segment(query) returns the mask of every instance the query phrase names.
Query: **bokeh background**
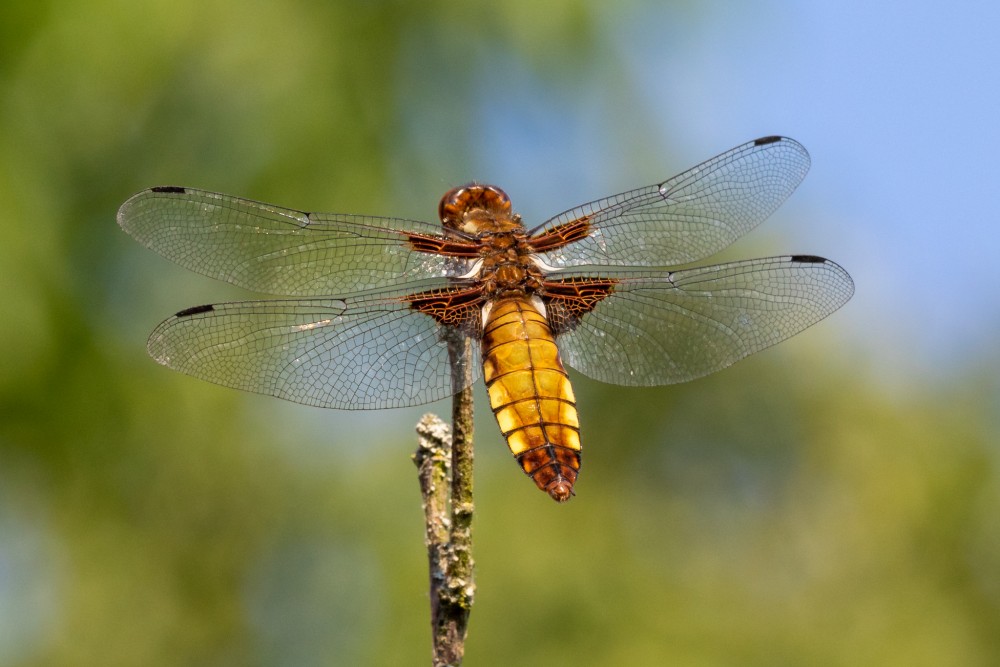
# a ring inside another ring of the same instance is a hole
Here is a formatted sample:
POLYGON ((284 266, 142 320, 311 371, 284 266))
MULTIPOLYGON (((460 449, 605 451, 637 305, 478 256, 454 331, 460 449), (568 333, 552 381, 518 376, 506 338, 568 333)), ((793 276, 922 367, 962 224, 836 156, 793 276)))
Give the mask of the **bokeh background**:
POLYGON ((145 336, 163 317, 186 306, 247 296, 232 288, 183 271, 131 241, 115 224, 116 208, 135 191, 157 184, 189 185, 302 208, 432 219, 444 189, 474 179, 500 184, 528 220, 538 221, 578 203, 663 179, 746 140, 776 132, 797 138, 813 153, 813 171, 787 205, 725 257, 810 253, 831 257, 852 271, 858 294, 842 311, 793 340, 704 380, 664 389, 621 389, 576 377, 587 457, 575 500, 558 507, 524 478, 503 444, 478 388, 476 560, 478 591, 467 648, 469 665, 1000 665, 1000 281, 995 264, 1000 12, 996 3, 766 2, 743 3, 562 0, 314 2, 47 0, 0 7, 0 665, 417 665, 430 660, 427 581, 412 429, 423 408, 367 413, 322 411, 219 388, 161 369, 144 355, 145 336))

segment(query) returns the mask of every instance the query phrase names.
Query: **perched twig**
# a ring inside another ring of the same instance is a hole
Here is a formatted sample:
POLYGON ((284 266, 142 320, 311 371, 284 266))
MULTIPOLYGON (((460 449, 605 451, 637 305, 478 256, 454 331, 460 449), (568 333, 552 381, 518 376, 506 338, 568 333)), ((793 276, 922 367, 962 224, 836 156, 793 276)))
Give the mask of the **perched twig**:
POLYGON ((429 558, 433 665, 439 667, 460 665, 464 655, 464 645, 475 588, 473 576, 474 565, 471 550, 471 524, 474 510, 472 490, 473 450, 473 406, 470 382, 471 368, 470 339, 456 332, 447 334, 454 387, 466 387, 453 396, 451 430, 436 415, 426 414, 417 425, 419 445, 414 460, 418 467, 425 517, 425 541, 429 558))

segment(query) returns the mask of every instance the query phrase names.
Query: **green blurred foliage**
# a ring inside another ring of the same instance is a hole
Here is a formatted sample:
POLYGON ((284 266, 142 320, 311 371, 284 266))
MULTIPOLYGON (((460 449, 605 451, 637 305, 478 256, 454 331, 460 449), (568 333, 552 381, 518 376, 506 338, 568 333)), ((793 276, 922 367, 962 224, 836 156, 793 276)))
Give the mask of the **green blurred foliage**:
MULTIPOLYGON (((251 3, 218 0, 126 3, 53 1, 0 8, 0 349, 5 351, 0 383, 0 664, 22 666, 423 664, 429 657, 426 566, 415 471, 409 461, 418 410, 362 415, 313 410, 242 395, 169 373, 144 357, 143 337, 160 318, 180 308, 237 294, 160 261, 121 233, 113 221, 117 206, 136 190, 155 184, 188 184, 299 207, 432 218, 439 192, 466 179, 488 145, 477 133, 484 109, 517 119, 504 88, 510 63, 552 89, 568 115, 602 89, 610 92, 597 116, 622 153, 607 157, 612 170, 625 158, 646 159, 640 104, 603 34, 611 9, 595 1, 251 3)), ((476 541, 479 589, 467 650, 468 664, 548 665, 983 665, 1000 663, 1000 486, 997 473, 996 362, 928 384, 918 369, 896 384, 873 378, 862 355, 843 346, 826 323, 803 340, 687 386, 631 391, 577 380, 587 458, 575 501, 558 507, 521 475, 500 441, 480 389, 476 541)))

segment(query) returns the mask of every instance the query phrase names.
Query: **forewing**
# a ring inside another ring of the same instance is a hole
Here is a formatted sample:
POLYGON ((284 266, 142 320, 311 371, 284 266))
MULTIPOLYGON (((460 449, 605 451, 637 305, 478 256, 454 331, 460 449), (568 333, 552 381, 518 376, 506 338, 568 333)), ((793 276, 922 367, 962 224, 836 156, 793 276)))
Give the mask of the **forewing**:
POLYGON ((853 283, 846 271, 831 261, 811 256, 787 256, 759 259, 677 271, 623 271, 611 272, 612 294, 602 299, 571 328, 557 339, 564 362, 588 376, 606 383, 633 386, 651 386, 688 381, 724 368, 745 357, 795 335, 840 308, 853 295, 853 283))
POLYGON ((785 137, 766 137, 736 147, 666 181, 585 204, 556 216, 530 233, 541 241, 540 246, 558 246, 544 255, 544 262, 557 267, 592 265, 641 266, 672 266, 693 262, 716 253, 761 223, 787 198, 803 179, 810 165, 809 155, 799 143, 785 137), (563 245, 551 239, 572 236, 573 242, 563 245), (561 234, 561 230, 572 230, 572 234, 561 234))
MULTIPOLYGON (((447 344, 442 338, 443 328, 433 318, 416 311, 397 298, 370 297, 335 300, 278 300, 226 303, 187 309, 159 324, 148 340, 148 352, 159 363, 192 376, 232 388, 274 396, 308 405, 344 409, 378 409, 418 405, 447 397, 465 387, 452 385, 447 344)), ((478 346, 474 346, 473 382, 479 377, 478 346)))
POLYGON ((340 214, 309 213, 216 193, 180 187, 157 187, 140 192, 124 203, 117 214, 120 226, 147 247, 189 269, 255 291, 286 296, 337 296, 371 289, 405 285, 427 279, 458 275, 468 270, 469 260, 412 250, 410 241, 414 233, 427 239, 439 236, 441 226, 409 220, 340 214))

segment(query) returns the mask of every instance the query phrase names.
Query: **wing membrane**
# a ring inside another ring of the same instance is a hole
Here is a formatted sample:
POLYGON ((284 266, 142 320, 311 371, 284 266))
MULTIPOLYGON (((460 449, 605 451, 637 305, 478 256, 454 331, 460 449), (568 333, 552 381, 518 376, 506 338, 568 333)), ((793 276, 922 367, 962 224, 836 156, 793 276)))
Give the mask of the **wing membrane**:
POLYGON ((344 214, 307 213, 236 197, 187 188, 163 187, 141 191, 123 204, 118 213, 118 224, 145 246, 191 270, 255 291, 284 296, 335 296, 377 288, 406 285, 412 282, 461 274, 468 269, 466 260, 413 251, 408 246, 409 232, 438 236, 442 227, 417 221, 344 214))
MULTIPOLYGON (((148 340, 148 352, 157 362, 192 376, 228 387, 269 395, 308 405, 344 409, 377 409, 418 405, 447 397, 464 387, 453 387, 446 342, 442 338, 442 328, 432 318, 419 313, 397 299, 371 296, 363 298, 316 300, 275 300, 227 303, 188 309, 160 323, 148 340)), ((473 383, 479 376, 478 346, 474 346, 473 383)))
POLYGON ((546 262, 557 267, 589 265, 646 266, 668 266, 690 263, 716 253, 755 227, 772 213, 795 189, 808 171, 810 160, 807 151, 791 138, 767 137, 738 146, 666 181, 585 204, 556 216, 531 232, 539 235, 586 217, 590 230, 588 236, 544 255, 546 262))
POLYGON ((558 338, 563 360, 587 376, 608 383, 632 386, 650 386, 683 382, 720 370, 747 356, 789 338, 835 311, 851 297, 854 287, 849 275, 832 261, 810 256, 788 256, 744 261, 670 272, 663 270, 609 271, 606 275, 616 281, 613 294, 599 302, 573 329, 558 338))

